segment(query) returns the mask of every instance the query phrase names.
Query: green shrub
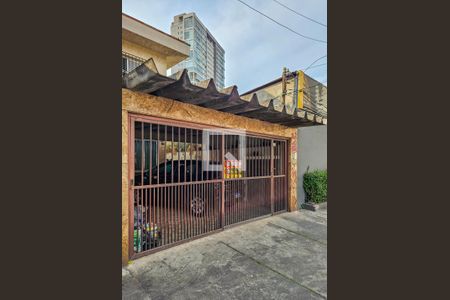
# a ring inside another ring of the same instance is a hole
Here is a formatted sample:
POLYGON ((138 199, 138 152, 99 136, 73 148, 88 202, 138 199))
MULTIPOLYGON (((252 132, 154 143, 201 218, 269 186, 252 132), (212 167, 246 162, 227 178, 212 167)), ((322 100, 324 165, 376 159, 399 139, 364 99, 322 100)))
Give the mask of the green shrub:
POLYGON ((306 201, 309 202, 319 203, 323 202, 327 200, 327 170, 316 170, 312 172, 308 172, 304 174, 303 182, 303 186, 306 194, 306 201))

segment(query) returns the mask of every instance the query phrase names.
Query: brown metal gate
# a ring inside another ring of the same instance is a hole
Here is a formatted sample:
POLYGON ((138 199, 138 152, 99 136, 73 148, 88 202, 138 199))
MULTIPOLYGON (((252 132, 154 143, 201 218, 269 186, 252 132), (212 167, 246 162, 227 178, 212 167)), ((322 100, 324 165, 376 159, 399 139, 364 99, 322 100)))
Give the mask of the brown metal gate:
POLYGON ((287 209, 287 141, 202 126, 147 117, 131 116, 130 121, 130 246, 131 259, 222 229, 226 226, 283 211, 287 209))

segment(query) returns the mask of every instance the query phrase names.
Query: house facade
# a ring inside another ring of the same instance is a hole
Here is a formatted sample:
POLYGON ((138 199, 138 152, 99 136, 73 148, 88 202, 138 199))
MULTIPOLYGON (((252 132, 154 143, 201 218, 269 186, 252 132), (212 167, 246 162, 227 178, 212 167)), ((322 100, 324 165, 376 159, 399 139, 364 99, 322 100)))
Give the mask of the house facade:
MULTIPOLYGON (((190 48, 183 42, 128 16, 123 16, 123 50, 126 54, 136 56, 136 64, 123 60, 122 93, 122 264, 126 264, 131 260, 259 218, 297 209, 297 127, 323 124, 324 118, 298 109, 285 99, 267 97, 267 93, 276 92, 277 87, 269 87, 268 91, 263 88, 240 95, 236 86, 221 88, 216 86, 214 80, 207 80, 195 83, 191 82, 186 69, 166 77, 166 69, 184 59, 190 48)), ((295 80, 288 84, 298 85, 298 78, 291 74, 288 80, 295 80)))

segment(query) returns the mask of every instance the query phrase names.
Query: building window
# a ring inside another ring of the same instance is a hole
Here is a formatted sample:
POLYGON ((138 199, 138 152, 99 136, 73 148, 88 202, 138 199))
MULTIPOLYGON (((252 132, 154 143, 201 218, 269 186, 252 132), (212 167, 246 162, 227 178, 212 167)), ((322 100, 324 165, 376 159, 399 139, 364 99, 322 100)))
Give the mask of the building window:
POLYGON ((185 19, 184 22, 184 26, 185 28, 189 28, 193 27, 193 18, 191 17, 189 17, 185 19))
POLYGON ((193 36, 192 31, 185 31, 184 34, 184 39, 187 40, 191 40, 193 36))
POLYGON ((136 68, 140 65, 145 62, 145 59, 123 52, 122 53, 122 73, 125 74, 130 72, 136 68))

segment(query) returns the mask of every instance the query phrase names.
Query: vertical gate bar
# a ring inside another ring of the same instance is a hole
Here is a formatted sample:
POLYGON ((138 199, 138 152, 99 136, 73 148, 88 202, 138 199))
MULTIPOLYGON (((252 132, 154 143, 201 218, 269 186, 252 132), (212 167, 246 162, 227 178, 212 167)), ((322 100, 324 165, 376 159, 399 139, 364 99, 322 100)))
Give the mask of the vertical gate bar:
POLYGON ((280 175, 282 175, 284 171, 283 168, 284 170, 284 142, 280 142, 280 175))
POLYGON ((186 223, 185 230, 186 238, 190 238, 190 217, 191 215, 189 209, 190 205, 189 201, 189 185, 185 185, 185 213, 186 223))
POLYGON ((203 163, 203 149, 204 151, 203 144, 203 130, 200 130, 200 133, 199 133, 201 137, 200 139, 200 143, 199 145, 201 150, 200 153, 200 158, 201 156, 200 163, 201 168, 200 175, 201 181, 203 181, 203 170, 204 172, 203 163))
MULTIPOLYGON (((243 201, 242 210, 242 216, 241 221, 245 221, 247 219, 248 215, 248 204, 253 200, 251 199, 247 199, 247 201, 243 201)), ((240 190, 242 185, 240 181, 237 181, 237 189, 240 190)))
POLYGON ((255 166, 256 165, 255 162, 255 140, 252 136, 251 138, 252 155, 252 177, 254 177, 256 173, 255 166))
POLYGON ((141 150, 141 180, 140 185, 143 186, 144 162, 145 157, 144 150, 144 124, 143 122, 139 122, 141 123, 141 150))
MULTIPOLYGON (((193 220, 193 224, 194 236, 198 235, 198 229, 197 225, 198 221, 198 214, 195 214, 193 220)), ((191 184, 193 192, 193 194, 192 199, 198 198, 197 197, 197 186, 193 184, 191 184)), ((192 176, 192 171, 191 174, 192 176)), ((191 162, 192 164, 192 161, 191 162)))
POLYGON ((209 179, 208 170, 210 156, 211 154, 209 150, 210 144, 210 131, 206 130, 205 133, 206 140, 204 142, 207 147, 205 147, 206 158, 204 162, 205 167, 204 170, 203 170, 206 176, 205 180, 208 181, 209 179))
MULTIPOLYGON (((181 240, 181 235, 182 225, 180 217, 181 191, 181 185, 178 185, 177 194, 177 221, 177 240, 181 240)), ((180 183, 180 127, 176 127, 178 128, 178 134, 177 153, 177 171, 178 169, 177 176, 177 183, 181 184, 180 183)))
POLYGON ((257 159, 257 176, 261 176, 261 168, 260 170, 261 164, 260 166, 261 160, 261 146, 260 144, 261 140, 259 137, 257 140, 257 156, 258 154, 257 159))
MULTIPOLYGON (((197 218, 196 214, 193 214, 193 217, 192 222, 193 220, 192 226, 193 236, 196 236, 197 232, 195 231, 197 230, 196 226, 197 218)), ((192 195, 191 199, 194 200, 195 198, 196 193, 195 189, 195 185, 191 184, 192 195)))
POLYGON ((143 230, 144 226, 143 225, 144 221, 143 216, 144 218, 143 207, 143 191, 145 191, 141 188, 139 189, 140 193, 140 198, 139 196, 140 202, 139 204, 141 217, 140 220, 140 241, 141 239, 140 250, 141 253, 143 249, 143 230))
POLYGON ((199 141, 198 138, 199 130, 196 130, 196 137, 195 152, 196 166, 195 179, 196 183, 199 179, 199 174, 198 157, 198 145, 199 141))
MULTIPOLYGON (((239 220, 239 210, 240 202, 243 200, 239 201, 240 200, 236 201, 235 206, 234 219, 233 223, 237 223, 239 220)), ((231 186, 231 194, 235 193, 234 192, 235 187, 236 183, 234 180, 230 180, 231 186)))
POLYGON ((187 191, 186 196, 186 201, 187 199, 186 205, 188 221, 187 227, 188 231, 188 236, 189 238, 192 237, 192 222, 191 203, 191 185, 188 185, 187 183, 186 187, 187 191))
POLYGON ((184 173, 183 182, 185 183, 187 182, 186 178, 187 166, 186 155, 187 157, 187 130, 185 127, 184 138, 184 173))
MULTIPOLYGON (((230 179, 230 190, 229 194, 230 200, 234 201, 233 223, 237 223, 239 220, 238 215, 239 217, 239 211, 240 199, 236 199, 233 195, 236 195, 236 181, 232 179, 230 179)), ((237 148, 239 148, 239 145, 236 145, 236 136, 232 134, 231 139, 232 143, 231 144, 232 153, 235 153, 237 148)))
POLYGON ((179 183, 181 182, 180 177, 181 177, 180 170, 180 151, 180 135, 181 135, 180 131, 180 127, 178 127, 178 136, 177 153, 177 157, 178 171, 177 182, 179 183))
MULTIPOLYGON (((203 233, 203 229, 204 213, 204 209, 202 214, 201 212, 198 217, 198 223, 199 231, 198 229, 199 234, 201 234, 203 233)), ((204 203, 206 206, 206 200, 205 198, 201 198, 203 197, 202 190, 202 184, 200 184, 196 183, 198 192, 198 198, 203 200, 199 202, 205 201, 204 203)))
MULTIPOLYGON (((172 232, 173 230, 172 237, 173 241, 176 241, 176 228, 177 230, 176 221, 176 200, 175 200, 177 195, 176 190, 177 192, 177 185, 172 185, 171 189, 172 191, 171 207, 172 207, 171 211, 172 223, 172 232)), ((171 169, 170 167, 171 173, 171 183, 174 183, 174 174, 175 170, 174 157, 174 137, 175 127, 172 126, 171 135, 172 133, 171 150, 172 150, 171 157, 171 169)))
MULTIPOLYGON (((239 222, 243 221, 245 217, 245 207, 246 201, 242 201, 240 202, 239 217, 239 222)), ((233 194, 234 196, 237 193, 240 188, 240 186, 239 181, 235 180, 233 180, 235 184, 235 188, 233 194)))
POLYGON ((223 200, 224 204, 223 208, 224 217, 222 225, 222 227, 226 226, 228 223, 228 209, 226 205, 225 207, 225 199, 227 199, 226 189, 225 187, 227 184, 228 175, 227 170, 227 162, 226 155, 229 151, 229 145, 228 147, 229 141, 229 136, 226 131, 222 131, 223 136, 222 139, 223 143, 222 164, 223 176, 222 174, 224 184, 222 185, 221 193, 222 191, 224 196, 223 200))
POLYGON ((270 147, 271 151, 271 156, 270 165, 271 163, 270 170, 271 170, 270 174, 270 195, 271 211, 272 215, 274 212, 274 204, 273 193, 274 185, 273 187, 274 181, 273 183, 274 177, 273 179, 274 169, 274 142, 272 139, 271 141, 270 147))
POLYGON ((187 197, 187 186, 185 183, 183 186, 183 220, 184 218, 183 225, 183 235, 184 239, 187 239, 189 237, 188 232, 188 221, 187 206, 188 202, 187 197))
POLYGON ((214 199, 212 203, 214 203, 213 204, 211 208, 211 213, 213 217, 213 222, 211 228, 214 229, 218 229, 220 224, 220 216, 218 212, 218 208, 220 204, 221 190, 219 185, 218 187, 219 189, 216 194, 212 188, 210 191, 210 197, 212 197, 214 199))
POLYGON ((207 231, 207 220, 208 222, 207 215, 207 208, 209 200, 207 197, 206 192, 206 188, 204 183, 200 183, 202 192, 202 198, 203 196, 205 200, 204 203, 205 203, 203 211, 202 222, 202 229, 203 233, 206 233, 207 231))
POLYGON ((152 191, 150 187, 148 187, 146 188, 147 196, 147 221, 149 228, 150 232, 146 233, 151 235, 147 235, 147 241, 148 239, 147 245, 147 249, 151 249, 150 244, 151 246, 152 239, 151 241, 152 223, 151 225, 152 217, 152 211, 151 204, 152 206, 151 200, 152 202, 152 191))
POLYGON ((161 221, 162 241, 162 245, 165 245, 166 237, 166 229, 164 211, 164 200, 165 196, 164 186, 163 186, 159 188, 160 190, 160 213, 161 221))
POLYGON ((210 217, 209 210, 211 203, 211 199, 208 193, 208 185, 207 183, 203 183, 204 190, 205 196, 205 197, 207 200, 205 208, 205 213, 206 217, 205 222, 205 232, 209 232, 210 231, 209 228, 210 217))
POLYGON ((281 167, 282 163, 281 158, 281 143, 279 140, 277 149, 278 153, 278 159, 279 165, 277 173, 277 175, 280 175, 281 173, 281 167))
POLYGON ((192 237, 194 233, 193 229, 193 225, 194 221, 193 219, 195 216, 193 214, 192 207, 193 195, 193 191, 192 186, 193 185, 189 184, 189 201, 191 205, 189 208, 190 224, 190 236, 192 237))
MULTIPOLYGON (((200 226, 199 225, 201 219, 199 215, 201 214, 197 213, 195 217, 195 235, 198 235, 199 233, 200 226)), ((194 194, 195 194, 194 198, 196 198, 199 202, 198 204, 200 204, 201 200, 200 202, 199 193, 198 184, 194 183, 196 184, 193 184, 194 190, 194 194)), ((191 177, 193 172, 191 170, 191 177)), ((199 205, 198 206, 197 210, 200 207, 199 205)))
POLYGON ((166 207, 165 203, 166 195, 166 190, 165 186, 162 186, 161 189, 161 211, 162 219, 163 237, 163 244, 164 246, 167 242, 167 231, 166 218, 165 214, 166 210, 165 207, 166 207))
MULTIPOLYGON (((260 137, 259 142, 259 176, 264 176, 264 152, 263 154, 264 148, 264 139, 260 137)), ((257 216, 261 216, 262 214, 261 207, 263 203, 264 197, 263 199, 264 196, 262 192, 264 191, 264 183, 265 179, 259 179, 258 182, 258 186, 263 187, 259 189, 258 194, 258 198, 259 200, 257 206, 257 216)))
POLYGON ((253 156, 254 162, 253 160, 254 169, 253 176, 256 177, 257 175, 257 138, 253 137, 252 136, 253 150, 253 156))
POLYGON ((135 172, 134 168, 135 162, 135 122, 133 118, 128 118, 129 126, 129 137, 128 142, 130 150, 129 151, 129 155, 128 159, 129 163, 129 172, 128 179, 129 185, 128 198, 129 196, 128 203, 129 212, 128 214, 129 218, 128 225, 128 233, 129 237, 128 242, 129 242, 128 249, 129 254, 128 256, 129 260, 135 253, 134 248, 134 210, 135 192, 134 188, 135 180, 135 172))
POLYGON ((219 132, 216 132, 216 142, 215 153, 215 157, 214 166, 216 179, 221 179, 220 176, 220 172, 217 171, 217 165, 220 160, 221 162, 221 158, 219 158, 220 152, 221 152, 219 148, 220 146, 220 139, 219 132))
POLYGON ((235 198, 231 196, 233 192, 234 188, 234 182, 235 181, 231 180, 229 182, 229 190, 228 192, 229 198, 232 202, 232 211, 233 211, 231 215, 232 215, 232 219, 230 224, 236 223, 237 221, 238 207, 237 207, 239 199, 235 199, 235 198))
POLYGON ((208 219, 207 218, 207 213, 208 197, 207 199, 205 184, 203 183, 199 183, 201 188, 202 194, 203 199, 205 199, 204 204, 204 206, 202 218, 202 232, 205 233, 207 232, 206 228, 208 219))
MULTIPOLYGON (((153 216, 152 220, 154 228, 158 227, 158 231, 160 229, 159 226, 159 224, 156 219, 156 189, 154 188, 152 188, 152 193, 153 199, 152 197, 153 212, 153 216)), ((158 238, 156 240, 156 245, 154 246, 159 246, 157 242, 161 237, 158 234, 158 238)))
MULTIPOLYGON (((145 211, 145 215, 143 216, 144 224, 143 233, 145 229, 146 230, 147 221, 148 217, 147 206, 147 188, 144 188, 143 191, 143 201, 144 199, 143 205, 144 209, 143 210, 145 211)), ((148 250, 147 247, 148 242, 147 241, 147 235, 143 236, 144 240, 145 238, 145 243, 146 247, 144 248, 143 246, 143 251, 148 250)))
POLYGON ((184 185, 180 185, 179 188, 179 230, 179 239, 182 240, 184 239, 184 213, 183 215, 184 207, 183 203, 184 199, 184 185))
MULTIPOLYGON (((213 193, 213 197, 211 197, 211 186, 209 183, 205 183, 207 189, 206 192, 208 195, 208 204, 209 202, 208 209, 208 217, 207 230, 210 231, 212 230, 212 226, 214 219, 213 214, 211 210, 214 206, 214 204, 215 198, 213 193)), ((212 188, 214 189, 214 185, 212 188)))
MULTIPOLYGON (((202 233, 202 227, 203 215, 200 213, 197 218, 197 233, 200 234, 202 233)), ((200 202, 200 203, 204 200, 206 199, 202 198, 204 199, 200 198, 202 197, 201 189, 201 185, 197 183, 196 184, 197 195, 198 199, 201 199, 200 202)))
POLYGON ((270 159, 271 161, 270 154, 271 140, 267 140, 266 151, 266 176, 270 176, 270 159))
POLYGON ((167 216, 168 234, 168 243, 169 245, 172 241, 172 234, 171 215, 171 193, 172 189, 171 186, 166 186, 166 193, 167 191, 166 198, 166 208, 167 216))
POLYGON ((185 204, 186 228, 186 237, 189 238, 191 237, 190 226, 190 221, 191 216, 190 211, 190 202, 189 197, 190 189, 189 191, 190 186, 189 185, 185 185, 185 204))
MULTIPOLYGON (((196 235, 198 235, 202 232, 200 232, 201 226, 201 215, 199 212, 196 216, 196 235)), ((195 193, 196 197, 199 201, 201 204, 200 196, 199 185, 197 184, 194 185, 195 189, 195 193)))
POLYGON ((183 185, 180 184, 178 187, 178 195, 177 200, 178 206, 177 211, 178 221, 177 219, 178 233, 178 240, 182 240, 183 238, 183 210, 182 206, 183 200, 183 185))
POLYGON ((225 191, 225 177, 223 174, 224 159, 225 151, 224 149, 225 145, 225 132, 221 130, 221 142, 222 140, 221 146, 221 150, 220 159, 222 167, 221 186, 220 192, 221 196, 220 203, 220 221, 221 227, 222 229, 225 225, 225 196, 226 198, 225 191))
POLYGON ((252 140, 250 136, 247 137, 248 141, 248 149, 249 167, 249 177, 253 177, 253 162, 252 164, 253 158, 252 140))
POLYGON ((192 159, 192 155, 193 139, 193 130, 195 129, 190 129, 190 137, 189 146, 190 160, 189 158, 190 164, 190 172, 189 170, 190 176, 190 182, 192 182, 192 178, 193 168, 192 163, 193 163, 192 159))
POLYGON ((174 181, 174 148, 174 135, 175 127, 172 126, 171 129, 171 151, 172 149, 171 158, 171 183, 175 182, 174 181))
POLYGON ((173 229, 172 222, 172 209, 171 205, 172 199, 172 186, 167 186, 167 206, 166 211, 167 209, 168 223, 168 233, 169 231, 168 240, 168 244, 172 243, 173 242, 172 237, 173 229))
POLYGON ((182 216, 183 220, 182 231, 182 238, 185 239, 187 238, 187 222, 186 203, 187 203, 186 196, 186 186, 184 183, 182 186, 182 207, 183 211, 182 216))
MULTIPOLYGON (((159 202, 160 196, 159 187, 156 187, 155 190, 155 204, 156 208, 155 213, 155 222, 157 223, 158 227, 160 230, 162 235, 162 224, 160 218, 160 206, 159 202)), ((162 238, 163 238, 162 236, 160 238, 161 244, 162 246, 162 238)))
MULTIPOLYGON (((170 235, 170 243, 173 243, 174 241, 174 221, 173 217, 174 207, 173 202, 174 204, 174 186, 170 186, 169 189, 169 202, 170 202, 168 206, 169 208, 169 213, 170 235)), ((172 172, 171 172, 172 174, 174 173, 172 172)))
POLYGON ((213 221, 211 229, 212 228, 217 230, 220 223, 220 216, 218 212, 218 208, 220 204, 221 191, 219 186, 219 190, 216 192, 214 192, 214 185, 210 190, 210 196, 214 199, 212 203, 213 204, 211 208, 211 213, 213 217, 213 221))
MULTIPOLYGON (((244 201, 240 201, 240 203, 238 205, 239 213, 238 222, 241 222, 243 218, 243 211, 244 213, 243 207, 244 201)), ((233 180, 234 186, 234 190, 232 195, 234 195, 239 187, 238 184, 239 183, 235 180, 233 180)))
POLYGON ((212 154, 211 168, 212 174, 212 179, 216 180, 217 178, 217 173, 213 170, 215 169, 214 166, 217 159, 217 151, 216 153, 217 145, 217 132, 214 131, 213 137, 212 154))
POLYGON ((161 189, 161 193, 160 197, 161 203, 160 207, 161 213, 161 223, 163 239, 162 244, 165 245, 166 240, 167 236, 165 220, 165 205, 164 201, 165 197, 165 187, 163 186, 159 189, 161 189))
POLYGON ((267 139, 265 139, 264 142, 264 176, 268 176, 267 167, 267 139))
POLYGON ((285 190, 284 195, 285 201, 284 199, 285 207, 286 211, 288 207, 287 202, 289 197, 288 196, 288 165, 289 161, 288 152, 290 150, 287 140, 285 143, 285 158, 286 164, 285 162, 284 181, 284 186, 285 190))
POLYGON ((184 214, 185 220, 184 227, 184 236, 185 238, 189 238, 189 209, 188 190, 189 186, 185 184, 183 185, 184 189, 184 214))
POLYGON ((156 152, 156 156, 157 174, 157 178, 156 183, 158 184, 160 183, 159 174, 160 173, 159 171, 160 159, 159 161, 160 151, 160 126, 161 125, 157 124, 157 133, 156 148, 157 146, 156 152))
MULTIPOLYGON (((242 209, 243 199, 241 199, 238 202, 237 208, 238 208, 237 222, 240 222, 242 219, 242 209)), ((233 190, 232 195, 234 195, 235 194, 238 187, 238 182, 234 180, 233 181, 233 190)))
POLYGON ((166 154, 167 146, 167 125, 164 125, 164 158, 164 184, 168 183, 167 182, 167 152, 166 154))
POLYGON ((150 122, 149 142, 149 185, 152 185, 153 172, 152 171, 153 166, 152 165, 153 158, 152 145, 152 136, 153 126, 150 122))

